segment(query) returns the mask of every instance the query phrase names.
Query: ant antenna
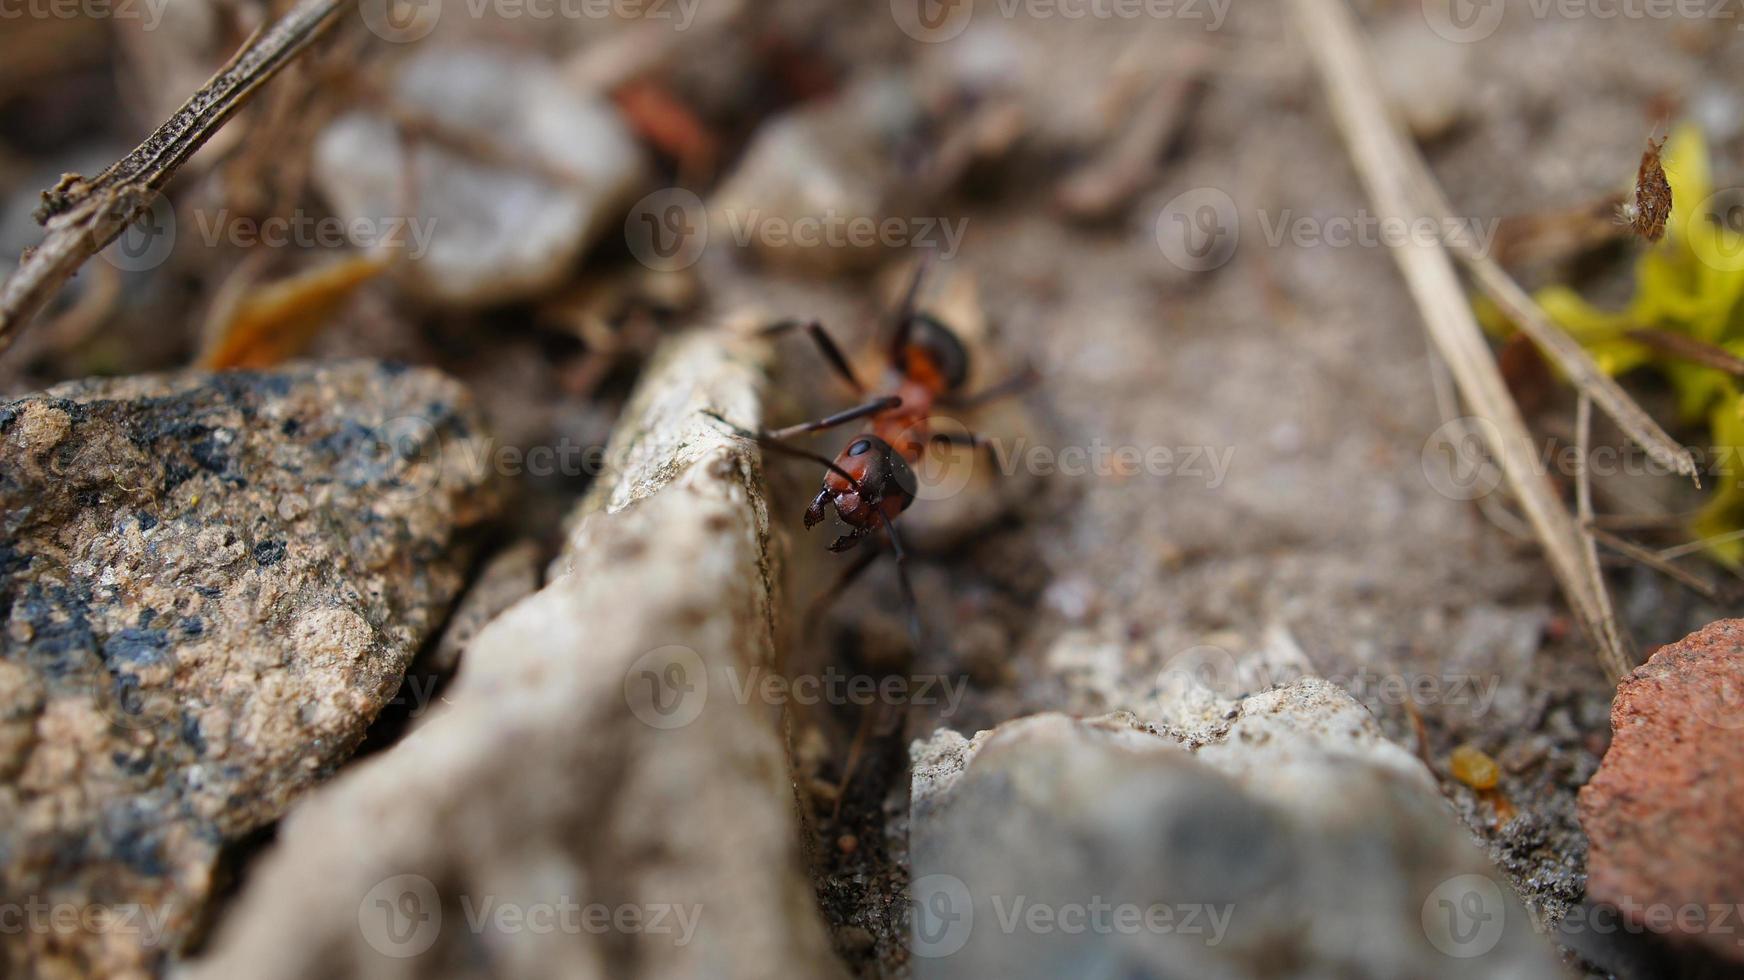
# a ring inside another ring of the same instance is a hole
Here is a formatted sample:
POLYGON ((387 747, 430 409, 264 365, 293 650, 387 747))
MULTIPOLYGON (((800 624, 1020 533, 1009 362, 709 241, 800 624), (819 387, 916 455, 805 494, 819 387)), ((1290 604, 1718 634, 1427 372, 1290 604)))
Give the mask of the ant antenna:
POLYGON ((849 482, 857 493, 865 493, 864 488, 859 481, 833 461, 819 454, 793 446, 768 434, 750 431, 731 422, 713 410, 705 409, 701 412, 727 427, 736 436, 773 450, 820 464, 849 482))
MULTIPOLYGON (((702 413, 722 424, 740 438, 755 442, 761 446, 792 456, 821 464, 844 479, 859 493, 864 494, 866 489, 858 480, 833 461, 819 454, 793 446, 763 433, 753 432, 731 422, 713 410, 703 409, 702 413)), ((907 613, 908 629, 917 654, 922 650, 922 636, 917 601, 906 563, 907 554, 893 520, 879 510, 878 516, 889 536, 896 564, 900 588, 907 613)))

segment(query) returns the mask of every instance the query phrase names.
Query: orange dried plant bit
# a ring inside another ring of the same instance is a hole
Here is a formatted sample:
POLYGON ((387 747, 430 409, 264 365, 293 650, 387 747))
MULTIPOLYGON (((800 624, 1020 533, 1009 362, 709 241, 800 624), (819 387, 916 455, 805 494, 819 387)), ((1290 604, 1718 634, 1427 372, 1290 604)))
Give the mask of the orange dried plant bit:
POLYGON ((613 100, 633 130, 663 154, 677 160, 687 175, 706 175, 712 169, 717 153, 717 139, 693 111, 663 86, 649 79, 629 81, 612 92, 613 100))
POLYGON ((1479 790, 1493 790, 1499 781, 1499 767, 1494 759, 1468 742, 1455 748, 1450 756, 1451 773, 1462 783, 1479 790))
POLYGON ((389 266, 389 259, 375 255, 363 255, 304 272, 252 290, 240 303, 200 364, 208 369, 259 368, 271 367, 302 352, 343 304, 360 286, 381 274, 389 266))

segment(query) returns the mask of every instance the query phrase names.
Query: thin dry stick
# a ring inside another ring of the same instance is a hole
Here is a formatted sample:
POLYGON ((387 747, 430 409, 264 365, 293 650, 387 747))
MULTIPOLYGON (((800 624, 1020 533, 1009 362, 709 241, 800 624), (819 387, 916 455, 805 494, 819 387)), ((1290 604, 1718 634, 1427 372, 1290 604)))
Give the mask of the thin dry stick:
POLYGON ((1683 544, 1662 549, 1655 554, 1659 557, 1666 559, 1681 557, 1697 552, 1709 547, 1744 538, 1744 530, 1736 530, 1688 542, 1683 544))
POLYGON ((1601 623, 1608 631, 1607 639, 1611 646, 1623 652, 1626 662, 1633 661, 1633 642, 1616 617, 1599 561, 1595 536, 1591 526, 1593 515, 1591 482, 1588 464, 1593 399, 1583 390, 1577 401, 1576 426, 1577 467, 1576 478, 1577 512, 1583 539, 1583 554, 1588 574, 1593 582, 1602 617, 1601 623))
POLYGON ((1722 371, 1737 377, 1744 377, 1744 359, 1719 346, 1692 336, 1648 328, 1639 328, 1626 331, 1625 336, 1658 352, 1722 371))
MULTIPOLYGON (((1700 484, 1696 463, 1688 450, 1670 437, 1612 378, 1604 373, 1583 347, 1550 319, 1540 306, 1487 254, 1459 236, 1448 236, 1450 250, 1466 263, 1477 283, 1537 346, 1551 356, 1571 382, 1601 408, 1631 440, 1642 446, 1654 460, 1700 484)), ((1452 209, 1415 147, 1405 143, 1407 158, 1421 201, 1444 226, 1453 219, 1452 209)))
POLYGON ((1588 530, 1597 541, 1625 556, 1679 582, 1710 601, 1718 601, 1719 592, 1715 585, 1692 572, 1661 558, 1652 551, 1597 526, 1588 526, 1588 530))
MULTIPOLYGON (((1429 348, 1429 364, 1432 390, 1444 425, 1455 425, 1462 438, 1470 434, 1472 427, 1462 415, 1454 382, 1446 364, 1432 345, 1429 348)), ((1522 541, 1531 541, 1534 537, 1532 528, 1506 507, 1497 494, 1481 494, 1474 500, 1483 516, 1500 530, 1522 541)))
MULTIPOLYGON (((1448 251, 1440 244, 1407 243, 1396 245, 1393 252, 1431 336, 1449 366, 1472 412, 1487 422, 1485 436, 1546 553, 1549 564, 1584 631, 1598 644, 1601 665, 1615 681, 1630 669, 1626 652, 1616 645, 1607 626, 1596 583, 1582 555, 1582 539, 1568 511, 1536 471, 1531 438, 1511 398, 1464 293, 1448 251)), ((1381 98, 1382 85, 1352 14, 1341 0, 1294 0, 1295 12, 1327 90, 1330 105, 1376 209, 1384 219, 1405 223, 1422 216, 1405 140, 1393 126, 1381 98)))
POLYGON ((92 181, 68 174, 47 193, 37 219, 48 229, 41 245, 26 252, 18 268, 0 289, 0 353, 10 345, 19 330, 35 316, 82 264, 120 234, 148 206, 178 169, 239 109, 256 90, 292 60, 332 24, 346 0, 302 0, 288 14, 250 40, 237 55, 142 144, 92 181))

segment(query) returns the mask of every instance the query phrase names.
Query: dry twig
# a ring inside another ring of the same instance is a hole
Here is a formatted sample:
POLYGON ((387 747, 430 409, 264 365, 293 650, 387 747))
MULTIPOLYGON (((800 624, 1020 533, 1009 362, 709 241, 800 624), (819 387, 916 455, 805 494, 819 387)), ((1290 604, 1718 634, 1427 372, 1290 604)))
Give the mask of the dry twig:
POLYGON ((1684 585, 1710 601, 1719 601, 1719 591, 1711 582, 1662 558, 1654 552, 1597 526, 1588 524, 1586 528, 1594 539, 1622 555, 1648 567, 1684 585))
POLYGON ((118 236, 145 209, 184 162, 212 137, 258 88, 277 73, 334 22, 334 17, 345 5, 344 0, 302 0, 288 14, 256 36, 198 92, 136 149, 91 181, 70 173, 46 193, 37 219, 48 229, 42 244, 26 252, 18 268, 0 289, 0 351, 4 351, 24 324, 37 314, 84 262, 118 236))
MULTIPOLYGON (((1502 378, 1465 295, 1446 247, 1405 243, 1393 251, 1434 343, 1444 356, 1472 412, 1485 420, 1490 447, 1513 489, 1582 628, 1598 645, 1601 664, 1614 681, 1630 667, 1627 651, 1616 643, 1616 631, 1608 625, 1599 582, 1584 558, 1582 537, 1566 508, 1536 471, 1531 438, 1502 378)), ((1330 105, 1368 192, 1381 216, 1403 222, 1446 210, 1424 205, 1421 161, 1392 123, 1380 95, 1383 89, 1354 17, 1342 0, 1294 0, 1295 12, 1327 90, 1330 105)), ((1594 393, 1594 400, 1611 411, 1620 403, 1594 393)), ((1564 350, 1553 341, 1546 347, 1554 355, 1564 350)), ((1572 344, 1559 330, 1549 332, 1572 344)))
MULTIPOLYGON (((1614 380, 1603 372, 1580 344, 1550 320, 1545 312, 1494 259, 1470 241, 1451 235, 1445 246, 1466 264, 1476 282, 1534 344, 1551 357, 1573 385, 1585 394, 1656 461, 1700 483, 1696 465, 1690 452, 1670 437, 1614 380)), ((1444 227, 1454 220, 1453 210, 1420 154, 1406 140, 1398 139, 1404 179, 1412 185, 1418 207, 1444 227)))
POLYGON ((1744 359, 1719 346, 1689 335, 1648 328, 1640 328, 1626 331, 1625 336, 1657 352, 1721 371, 1737 377, 1744 377, 1744 359))
POLYGON ((1600 625, 1607 630, 1606 642, 1611 648, 1622 652, 1626 663, 1633 661, 1633 643, 1616 616, 1598 558, 1595 530, 1591 527, 1593 519, 1591 476, 1589 467, 1592 399, 1583 391, 1578 398, 1576 424, 1576 482, 1577 510, 1583 541, 1583 555, 1588 573, 1591 579, 1602 616, 1600 625))

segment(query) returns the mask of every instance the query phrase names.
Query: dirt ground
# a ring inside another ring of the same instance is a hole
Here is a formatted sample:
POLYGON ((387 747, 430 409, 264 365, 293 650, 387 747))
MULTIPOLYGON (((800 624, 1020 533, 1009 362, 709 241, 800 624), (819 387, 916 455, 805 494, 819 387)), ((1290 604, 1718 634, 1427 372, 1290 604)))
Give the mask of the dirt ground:
MULTIPOLYGON (((947 725, 967 734, 1037 710, 1097 714, 1141 700, 1162 672, 1205 661, 1236 666, 1229 694, 1280 662, 1338 680, 1371 707, 1390 735, 1425 755, 1455 808, 1547 924, 1583 896, 1585 843, 1574 815, 1574 793, 1596 768, 1608 740, 1610 689, 1533 546, 1435 487, 1431 435, 1444 421, 1433 392, 1431 352, 1387 248, 1267 242, 1266 229, 1288 215, 1357 216, 1372 213, 1314 85, 1304 53, 1267 6, 1237 8, 1227 29, 1240 39, 1208 86, 1155 189, 1125 222, 1089 230, 1061 222, 1032 194, 959 204, 970 229, 954 268, 981 284, 999 352, 1039 363, 1045 380, 1022 400, 1035 427, 1030 444, 1174 449, 1174 472, 1013 475, 1026 486, 1006 512, 947 555, 922 555, 914 572, 924 614, 941 647, 906 669, 975 679, 958 708, 920 707, 861 763, 839 826, 823 819, 823 899, 849 957, 900 961, 900 863, 908 782, 903 741, 947 725), (1180 270, 1161 258, 1151 219, 1175 196, 1214 187, 1234 200, 1241 227, 1232 258, 1214 271, 1180 270), (1452 779, 1447 754, 1460 743, 1474 743, 1502 761, 1501 805, 1452 779), (1223 479, 1185 456, 1196 448, 1229 461, 1223 479), (840 831, 856 835, 853 853, 829 846, 840 831)), ((1460 123, 1427 152, 1461 215, 1478 221, 1587 200, 1627 177, 1644 131, 1741 49, 1728 33, 1690 35, 1602 23, 1532 24, 1472 46, 1460 123)), ((1619 604, 1644 650, 1676 638, 1724 612, 1638 567, 1611 576, 1619 604)), ((899 600, 892 570, 881 567, 833 613, 836 662, 866 663, 865 634, 890 637, 899 600)), ((1678 486, 1644 479, 1600 492, 1674 511, 1678 486)), ((1561 398, 1536 423, 1547 437, 1572 431, 1572 404, 1561 398)), ((788 507, 798 552, 822 549, 823 539, 796 532, 801 499, 788 507)), ((791 313, 827 308, 812 289, 794 288, 791 313)), ((817 386, 812 352, 796 342, 787 354, 817 386)), ((835 720, 840 741, 856 731, 852 717, 835 720)), ((864 301, 847 314, 863 323, 873 311, 864 301)))

